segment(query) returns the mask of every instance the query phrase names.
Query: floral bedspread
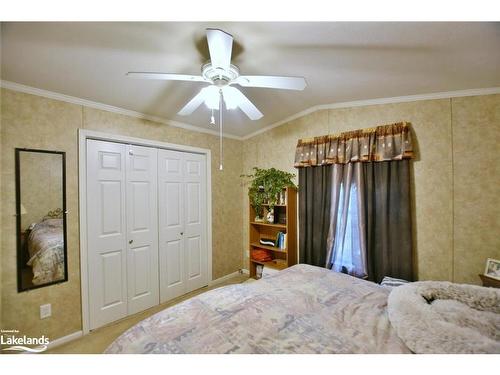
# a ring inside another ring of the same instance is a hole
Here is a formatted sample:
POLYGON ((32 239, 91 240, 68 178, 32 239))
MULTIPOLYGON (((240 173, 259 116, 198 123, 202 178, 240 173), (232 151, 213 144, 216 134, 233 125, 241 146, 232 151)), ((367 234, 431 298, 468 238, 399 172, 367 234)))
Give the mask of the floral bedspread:
POLYGON ((387 308, 388 290, 376 284, 321 268, 300 264, 284 270, 273 276, 251 283, 226 286, 202 294, 160 312, 142 321, 121 335, 107 348, 106 353, 409 353, 410 351, 397 336, 388 319, 387 308))
POLYGON ((28 250, 30 255, 30 259, 27 264, 32 267, 34 277, 32 281, 34 285, 39 285, 64 279, 64 249, 63 226, 63 219, 46 219, 36 224, 30 233, 28 240, 28 250))

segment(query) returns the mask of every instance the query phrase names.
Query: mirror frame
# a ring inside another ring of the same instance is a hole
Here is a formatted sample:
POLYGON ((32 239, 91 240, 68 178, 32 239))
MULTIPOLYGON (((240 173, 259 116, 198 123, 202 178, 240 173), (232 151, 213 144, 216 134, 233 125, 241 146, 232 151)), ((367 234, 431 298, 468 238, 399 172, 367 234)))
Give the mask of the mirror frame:
POLYGON ((17 285, 18 293, 32 290, 69 281, 68 280, 68 269, 67 246, 67 218, 66 195, 66 152, 25 148, 15 148, 15 163, 16 185, 16 225, 17 249, 16 253, 17 259, 16 263, 17 267, 17 285), (21 234, 22 230, 21 225, 21 176, 20 153, 22 152, 44 153, 53 154, 58 154, 62 156, 62 189, 63 231, 64 247, 63 251, 64 255, 64 279, 54 281, 40 285, 35 285, 25 288, 22 287, 22 278, 21 269, 23 268, 22 255, 22 247, 21 234))

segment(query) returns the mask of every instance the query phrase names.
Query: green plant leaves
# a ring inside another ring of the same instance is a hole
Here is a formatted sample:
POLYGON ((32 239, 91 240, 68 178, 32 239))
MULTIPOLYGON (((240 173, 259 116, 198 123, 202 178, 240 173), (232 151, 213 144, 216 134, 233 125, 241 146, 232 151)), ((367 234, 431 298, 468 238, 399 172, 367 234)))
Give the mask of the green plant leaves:
POLYGON ((263 214, 263 205, 268 203, 269 209, 273 209, 277 202, 279 195, 284 188, 289 187, 296 187, 293 181, 295 174, 279 170, 274 168, 264 169, 253 167, 254 173, 253 175, 241 175, 241 177, 245 177, 250 179, 249 196, 251 204, 260 218, 263 214))

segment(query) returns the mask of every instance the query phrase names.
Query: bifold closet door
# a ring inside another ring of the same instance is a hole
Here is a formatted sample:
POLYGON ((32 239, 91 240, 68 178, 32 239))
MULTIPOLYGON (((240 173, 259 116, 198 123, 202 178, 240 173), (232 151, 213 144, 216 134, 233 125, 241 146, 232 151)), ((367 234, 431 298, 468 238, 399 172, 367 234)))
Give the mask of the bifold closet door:
POLYGON ((160 280, 160 302, 164 302, 193 290, 208 285, 208 267, 206 221, 206 160, 204 155, 166 150, 158 150, 158 163, 159 231, 159 258, 160 280))
POLYGON ((126 173, 127 241, 128 248, 127 257, 128 314, 132 314, 146 309, 159 303, 158 260, 157 173, 157 148, 134 146, 127 146, 128 152, 126 159, 127 164, 126 173))
POLYGON ((158 229, 157 206, 157 149, 93 140, 87 140, 87 219, 90 328, 93 329, 126 316, 156 305, 159 301, 158 270, 158 229))
POLYGON ((125 155, 126 145, 122 144, 91 140, 87 140, 87 231, 89 298, 89 306, 90 330, 126 316, 127 312, 127 254, 126 203, 126 166, 125 155))

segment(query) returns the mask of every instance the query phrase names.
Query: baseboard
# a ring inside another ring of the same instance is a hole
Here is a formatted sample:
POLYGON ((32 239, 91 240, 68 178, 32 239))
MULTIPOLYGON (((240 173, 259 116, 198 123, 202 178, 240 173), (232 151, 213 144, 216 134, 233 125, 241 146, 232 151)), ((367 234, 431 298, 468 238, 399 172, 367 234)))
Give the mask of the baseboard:
POLYGON ((221 277, 217 279, 210 281, 208 285, 211 286, 219 284, 229 279, 238 275, 239 275, 239 271, 237 271, 221 277))
POLYGON ((47 347, 49 348, 47 349, 52 349, 61 345, 77 339, 83 336, 83 331, 78 331, 62 337, 61 337, 51 341, 50 342, 47 347))
POLYGON ((217 279, 210 281, 208 285, 211 286, 219 284, 229 279, 237 276, 242 274, 246 274, 250 273, 247 271, 249 270, 243 269, 236 271, 227 275, 221 277, 217 279))

